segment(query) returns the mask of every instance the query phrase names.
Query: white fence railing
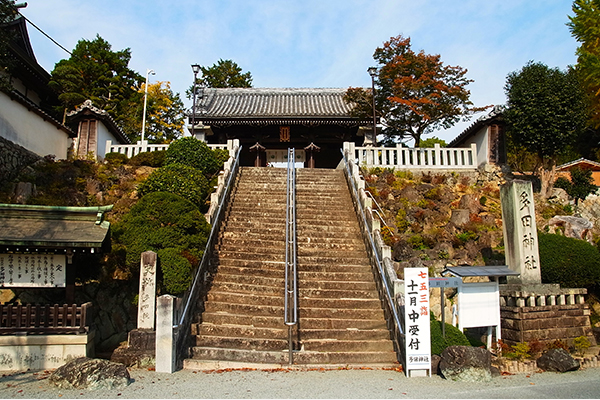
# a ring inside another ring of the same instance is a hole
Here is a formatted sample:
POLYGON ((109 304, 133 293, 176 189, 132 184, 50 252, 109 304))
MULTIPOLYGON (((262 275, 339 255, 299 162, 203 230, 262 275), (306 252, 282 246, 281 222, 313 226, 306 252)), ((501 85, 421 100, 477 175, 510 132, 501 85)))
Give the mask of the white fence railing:
POLYGON ((356 147, 354 143, 348 142, 344 142, 344 151, 350 155, 360 166, 405 169, 477 169, 477 151, 476 144, 471 144, 471 147, 465 148, 443 148, 436 144, 434 148, 409 148, 398 145, 395 147, 356 147))
MULTIPOLYGON (((111 140, 106 140, 106 154, 113 152, 124 154, 129 158, 138 155, 139 153, 157 151, 167 150, 170 144, 149 144, 148 141, 139 141, 135 144, 124 145, 122 144, 113 144, 111 140)), ((207 146, 213 150, 218 149, 228 150, 231 157, 234 156, 235 152, 234 148, 239 147, 239 140, 235 139, 236 140, 228 140, 228 144, 207 144, 207 146)))

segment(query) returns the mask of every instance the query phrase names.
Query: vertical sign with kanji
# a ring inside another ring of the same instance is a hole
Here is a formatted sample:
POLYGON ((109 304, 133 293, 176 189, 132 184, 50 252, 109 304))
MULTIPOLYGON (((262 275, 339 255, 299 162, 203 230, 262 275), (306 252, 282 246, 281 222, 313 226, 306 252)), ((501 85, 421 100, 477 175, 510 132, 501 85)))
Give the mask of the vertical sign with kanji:
POLYGON ((501 197, 504 236, 507 265, 513 270, 520 273, 520 278, 509 277, 509 283, 541 283, 541 275, 539 263, 539 255, 533 193, 531 182, 515 180, 502 185, 500 192, 501 197))
POLYGON ((429 286, 429 278, 427 268, 404 268, 405 302, 405 348, 406 362, 405 366, 407 376, 416 376, 410 372, 415 370, 425 371, 427 375, 431 375, 430 319, 429 286))

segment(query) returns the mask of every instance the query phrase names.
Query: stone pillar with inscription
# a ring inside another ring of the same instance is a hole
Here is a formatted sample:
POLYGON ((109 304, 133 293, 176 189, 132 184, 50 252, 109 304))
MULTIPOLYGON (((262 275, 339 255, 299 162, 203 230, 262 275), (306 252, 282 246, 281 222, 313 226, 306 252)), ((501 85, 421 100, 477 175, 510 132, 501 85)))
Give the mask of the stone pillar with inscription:
POLYGON ((560 340, 572 346, 575 339, 585 335, 593 346, 596 342, 589 321, 589 309, 583 298, 587 289, 579 288, 562 288, 557 284, 543 284, 541 278, 541 270, 545 266, 540 264, 533 192, 531 182, 515 180, 502 185, 500 189, 506 262, 511 269, 519 273, 519 277, 507 277, 507 284, 500 285, 501 339, 509 345, 536 340, 546 344, 560 340))
POLYGON ((151 251, 147 251, 141 254, 139 291, 138 312, 138 321, 137 325, 138 329, 149 329, 154 330, 155 326, 156 291, 157 254, 151 251))
POLYGON ((518 284, 541 284, 541 274, 540 269, 537 232, 532 184, 527 181, 514 180, 502 185, 500 189, 506 262, 513 271, 519 272, 520 276, 508 277, 508 282, 518 284))

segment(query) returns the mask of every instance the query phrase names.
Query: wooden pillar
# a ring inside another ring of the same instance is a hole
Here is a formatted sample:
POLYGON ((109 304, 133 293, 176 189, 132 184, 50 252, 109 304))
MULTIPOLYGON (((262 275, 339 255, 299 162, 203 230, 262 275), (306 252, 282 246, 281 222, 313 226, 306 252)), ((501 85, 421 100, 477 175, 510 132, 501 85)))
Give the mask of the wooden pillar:
POLYGON ((255 164, 253 165, 256 167, 261 167, 262 165, 261 157, 261 153, 265 151, 266 149, 265 147, 261 145, 257 142, 257 143, 248 149, 252 152, 256 152, 255 164))
POLYGON ((310 168, 315 168, 315 166, 314 153, 320 151, 320 147, 316 146, 312 141, 308 146, 303 149, 308 153, 307 167, 310 168))
POLYGON ((75 267, 73 263, 73 249, 67 249, 66 265, 65 276, 66 284, 65 282, 66 287, 66 291, 65 300, 66 304, 75 304, 75 267))

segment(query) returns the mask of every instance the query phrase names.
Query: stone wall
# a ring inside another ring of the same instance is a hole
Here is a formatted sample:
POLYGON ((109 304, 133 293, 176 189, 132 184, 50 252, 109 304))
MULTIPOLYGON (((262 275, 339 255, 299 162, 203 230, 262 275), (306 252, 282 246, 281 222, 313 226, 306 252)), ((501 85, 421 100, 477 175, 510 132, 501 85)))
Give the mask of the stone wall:
POLYGON ((25 167, 32 164, 41 159, 40 156, 4 138, 0 137, 0 184, 3 183, 8 182, 12 179, 25 167))
POLYGON ((595 340, 590 324, 589 317, 590 312, 587 304, 567 304, 563 305, 554 305, 523 307, 511 306, 501 306, 501 328, 502 340, 509 345, 537 340, 545 344, 561 340, 572 346, 574 338, 586 336, 594 346, 595 340))

